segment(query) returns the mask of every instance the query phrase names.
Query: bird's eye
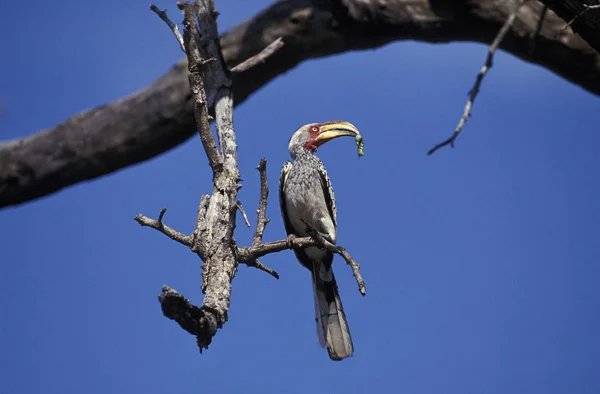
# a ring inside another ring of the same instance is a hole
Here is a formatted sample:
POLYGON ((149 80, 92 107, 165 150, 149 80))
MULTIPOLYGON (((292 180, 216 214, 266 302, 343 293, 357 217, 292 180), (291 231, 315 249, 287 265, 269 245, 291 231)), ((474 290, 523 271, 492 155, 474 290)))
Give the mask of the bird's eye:
POLYGON ((319 130, 317 126, 312 126, 311 129, 312 132, 317 132, 319 130))

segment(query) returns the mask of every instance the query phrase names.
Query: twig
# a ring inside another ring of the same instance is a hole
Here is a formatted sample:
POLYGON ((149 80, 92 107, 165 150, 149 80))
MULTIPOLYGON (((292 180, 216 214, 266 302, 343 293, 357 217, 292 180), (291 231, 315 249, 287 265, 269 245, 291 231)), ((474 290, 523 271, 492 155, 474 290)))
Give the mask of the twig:
POLYGON ((530 41, 530 45, 529 54, 532 55, 534 51, 536 46, 537 40, 541 31, 545 18, 545 17, 547 13, 548 7, 545 3, 542 7, 536 28, 532 36, 530 41))
POLYGON ((251 227, 251 225, 249 221, 246 213, 244 209, 243 208, 241 201, 238 200, 236 203, 236 206, 242 215, 246 225, 248 226, 246 227, 251 227))
POLYGON ((246 60, 234 67, 231 71, 234 72, 243 72, 261 63, 263 63, 272 55, 281 48, 283 47, 284 43, 281 37, 280 37, 274 41, 266 47, 258 54, 246 60))
POLYGON ((336 253, 342 256, 351 268, 354 276, 359 288, 359 292, 364 296, 366 295, 366 286, 364 281, 360 273, 360 266, 353 257, 349 254, 345 248, 335 245, 327 240, 315 229, 309 225, 305 221, 306 229, 312 239, 316 241, 317 245, 325 248, 331 252, 336 253))
POLYGON ((270 219, 266 219, 266 213, 267 201, 269 192, 268 187, 268 182, 266 172, 266 159, 262 158, 257 168, 260 174, 260 193, 259 206, 257 210, 257 223, 253 241, 253 246, 259 245, 262 241, 262 239, 266 225, 269 223, 270 219))
POLYGON ((351 267, 354 276, 359 288, 359 292, 364 296, 366 295, 366 285, 361 275, 360 270, 360 266, 357 262, 349 253, 346 249, 340 246, 334 246, 337 253, 343 257, 348 265, 351 267))
POLYGON ((167 210, 167 208, 162 208, 159 213, 159 215, 157 220, 162 226, 162 221, 165 214, 167 210))
POLYGON ((448 144, 453 148, 456 139, 470 116, 472 106, 479 91, 480 86, 486 74, 493 64, 493 57, 499 45, 506 35, 510 27, 514 21, 519 10, 528 0, 520 0, 520 1, 515 9, 509 16, 502 27, 497 34, 494 40, 489 48, 487 57, 484 65, 477 76, 475 83, 469 93, 469 98, 464 108, 463 114, 453 134, 446 140, 436 145, 426 153, 430 155, 448 144))
POLYGON ((592 5, 583 4, 581 5, 585 8, 574 17, 561 29, 556 33, 555 38, 561 33, 569 27, 578 19, 587 13, 589 10, 598 9, 600 8, 600 4, 592 5))
POLYGON ((160 212, 158 219, 156 220, 149 218, 141 214, 137 214, 134 218, 141 226, 150 227, 155 229, 160 232, 164 234, 173 240, 178 242, 183 245, 191 247, 193 242, 192 237, 183 234, 173 229, 166 225, 162 221, 163 217, 167 209, 163 208, 160 212))
MULTIPOLYGON (((149 227, 154 229, 185 246, 189 247, 193 251, 203 257, 203 250, 198 251, 193 249, 195 244, 194 239, 194 232, 191 236, 187 236, 171 228, 162 222, 163 216, 167 209, 163 208, 160 212, 158 219, 155 220, 138 213, 134 218, 141 226, 149 227)), ((237 253, 241 254, 240 263, 253 267, 268 273, 279 280, 279 274, 274 270, 259 262, 257 258, 268 254, 287 249, 289 249, 285 247, 277 250, 277 246, 287 241, 283 240, 267 244, 261 244, 256 248, 239 248, 237 253)), ((205 206, 208 196, 202 196, 199 212, 205 206)), ((297 247, 304 244, 295 244, 295 247, 297 247)), ((307 239, 312 241, 309 237, 307 239)), ((314 241, 311 243, 314 245, 314 241)))
POLYGON ((274 278, 278 279, 280 278, 278 273, 274 270, 270 268, 262 263, 257 259, 252 259, 247 261, 241 262, 242 263, 250 267, 253 267, 268 273, 274 277, 274 278))
POLYGON ((166 10, 160 10, 156 5, 152 4, 150 6, 150 10, 157 14, 168 26, 174 34, 180 46, 181 50, 185 53, 185 49, 183 37, 177 25, 170 20, 167 15, 166 10))

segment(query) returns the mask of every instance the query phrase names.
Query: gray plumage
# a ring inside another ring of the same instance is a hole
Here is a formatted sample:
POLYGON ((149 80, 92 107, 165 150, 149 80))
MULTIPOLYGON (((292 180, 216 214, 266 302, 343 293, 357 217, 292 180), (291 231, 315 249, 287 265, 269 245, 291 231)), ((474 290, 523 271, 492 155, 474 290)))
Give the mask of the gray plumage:
MULTIPOLYGON (((295 162, 286 162, 282 168, 279 187, 281 211, 287 233, 297 236, 307 236, 306 223, 318 231, 326 239, 335 244, 337 233, 335 196, 328 175, 322 163, 313 153, 317 145, 311 145, 311 136, 309 129, 312 125, 306 125, 297 130, 290 140, 289 151, 295 162)), ((319 342, 326 346, 331 360, 340 360, 353 354, 353 344, 332 268, 333 254, 329 251, 315 247, 293 250, 299 262, 311 272, 312 276, 316 319, 319 342)))

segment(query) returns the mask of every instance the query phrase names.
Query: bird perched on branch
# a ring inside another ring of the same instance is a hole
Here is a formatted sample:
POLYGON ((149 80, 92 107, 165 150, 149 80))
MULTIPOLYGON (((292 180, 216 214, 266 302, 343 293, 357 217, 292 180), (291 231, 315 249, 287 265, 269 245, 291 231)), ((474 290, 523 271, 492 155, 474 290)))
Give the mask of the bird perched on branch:
MULTIPOLYGON (((320 145, 335 138, 343 136, 358 137, 359 133, 355 126, 345 121, 329 121, 331 122, 307 124, 299 128, 290 139, 288 149, 294 162, 286 162, 282 167, 279 186, 280 204, 283 220, 288 236, 309 236, 309 229, 315 230, 331 243, 335 244, 337 228, 336 219, 336 205, 333 190, 327 173, 321 161, 314 153, 320 145)), ((332 269, 333 253, 327 250, 316 247, 309 247, 304 249, 293 249, 298 261, 312 273, 317 330, 320 344, 327 347, 331 360, 341 360, 353 354, 353 345, 348 325, 332 269)))

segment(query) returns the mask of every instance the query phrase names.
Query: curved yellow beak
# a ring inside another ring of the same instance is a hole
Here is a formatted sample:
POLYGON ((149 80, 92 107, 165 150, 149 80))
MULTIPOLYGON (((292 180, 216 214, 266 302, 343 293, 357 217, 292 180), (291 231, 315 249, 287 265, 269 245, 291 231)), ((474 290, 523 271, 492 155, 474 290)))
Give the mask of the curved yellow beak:
POLYGON ((324 143, 332 139, 343 136, 350 136, 355 137, 360 134, 358 130, 355 126, 348 122, 342 121, 331 121, 320 124, 320 132, 316 139, 319 145, 324 143))

